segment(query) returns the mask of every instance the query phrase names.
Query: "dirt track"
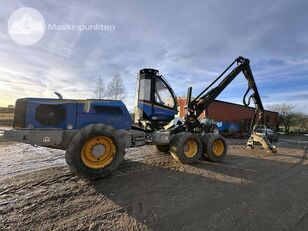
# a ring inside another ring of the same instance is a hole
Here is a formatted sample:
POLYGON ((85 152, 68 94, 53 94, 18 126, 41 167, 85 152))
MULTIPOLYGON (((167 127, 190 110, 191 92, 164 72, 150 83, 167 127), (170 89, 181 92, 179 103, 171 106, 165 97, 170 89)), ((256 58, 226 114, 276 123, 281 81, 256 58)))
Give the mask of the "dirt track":
POLYGON ((96 230, 223 230, 307 230, 308 224, 308 156, 307 151, 308 139, 299 140, 283 138, 278 145, 280 146, 278 154, 274 156, 258 151, 248 151, 235 140, 229 140, 229 154, 223 163, 219 164, 202 161, 192 166, 179 164, 171 156, 157 152, 153 146, 127 150, 126 159, 115 174, 108 178, 90 182, 71 175, 65 164, 62 151, 41 148, 37 149, 26 145, 0 141, 0 228, 10 230, 30 230, 34 229, 47 230, 53 229, 96 230))

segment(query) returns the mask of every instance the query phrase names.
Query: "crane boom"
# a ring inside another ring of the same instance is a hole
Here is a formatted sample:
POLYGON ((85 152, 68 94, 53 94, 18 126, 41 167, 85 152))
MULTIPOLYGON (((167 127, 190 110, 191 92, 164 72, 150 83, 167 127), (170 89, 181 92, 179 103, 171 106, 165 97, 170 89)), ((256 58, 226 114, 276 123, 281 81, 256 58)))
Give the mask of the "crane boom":
POLYGON ((198 118, 201 114, 232 81, 242 72, 248 83, 248 88, 244 95, 243 99, 243 103, 246 107, 249 105, 251 100, 253 100, 255 107, 255 112, 252 121, 251 125, 251 129, 252 133, 247 143, 247 147, 253 148, 254 143, 259 143, 266 149, 271 151, 275 151, 275 147, 270 143, 265 134, 266 128, 264 121, 264 109, 258 89, 252 72, 250 66, 250 60, 243 57, 237 57, 228 67, 205 89, 195 98, 191 101, 191 93, 192 91, 191 86, 188 90, 187 99, 187 113, 185 117, 185 123, 186 127, 190 130, 194 129, 200 125, 198 118), (217 86, 210 89, 213 85, 225 75, 236 63, 236 67, 229 72, 217 86), (253 93, 248 97, 248 101, 246 101, 247 96, 250 91, 253 93))

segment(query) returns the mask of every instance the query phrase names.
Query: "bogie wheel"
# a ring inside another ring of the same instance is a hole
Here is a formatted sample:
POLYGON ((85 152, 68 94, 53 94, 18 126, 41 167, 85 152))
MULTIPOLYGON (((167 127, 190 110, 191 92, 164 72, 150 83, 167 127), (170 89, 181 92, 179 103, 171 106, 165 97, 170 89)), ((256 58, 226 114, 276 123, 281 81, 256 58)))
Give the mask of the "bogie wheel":
POLYGON ((156 147, 158 151, 166 153, 169 152, 170 148, 170 146, 168 145, 156 145, 156 147))
POLYGON ((186 132, 177 134, 173 139, 172 139, 170 147, 170 151, 173 158, 184 164, 191 164, 197 161, 200 157, 203 151, 202 143, 199 137, 192 133, 186 132))
POLYGON ((227 145, 225 140, 221 135, 215 134, 207 134, 203 136, 202 140, 204 149, 204 153, 202 155, 204 158, 214 162, 221 162, 224 158, 227 152, 227 145))
POLYGON ((123 159, 125 152, 125 146, 124 139, 121 139, 121 134, 115 129, 110 126, 102 124, 92 124, 94 125, 89 125, 79 130, 73 137, 69 144, 65 155, 66 161, 70 168, 71 172, 77 175, 91 179, 101 177, 106 177, 116 170, 118 166, 123 159))

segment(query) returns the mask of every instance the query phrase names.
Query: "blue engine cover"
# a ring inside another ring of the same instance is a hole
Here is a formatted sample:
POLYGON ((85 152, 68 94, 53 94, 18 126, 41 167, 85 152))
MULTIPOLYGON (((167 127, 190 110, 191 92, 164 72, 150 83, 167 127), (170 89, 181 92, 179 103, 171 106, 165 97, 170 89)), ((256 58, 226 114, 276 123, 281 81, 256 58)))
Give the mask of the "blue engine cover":
POLYGON ((73 129, 79 129, 89 124, 102 123, 107 124, 117 129, 130 129, 132 121, 129 113, 124 103, 118 100, 69 100, 38 98, 26 98, 17 100, 15 110, 14 127, 35 128, 50 128, 73 129))

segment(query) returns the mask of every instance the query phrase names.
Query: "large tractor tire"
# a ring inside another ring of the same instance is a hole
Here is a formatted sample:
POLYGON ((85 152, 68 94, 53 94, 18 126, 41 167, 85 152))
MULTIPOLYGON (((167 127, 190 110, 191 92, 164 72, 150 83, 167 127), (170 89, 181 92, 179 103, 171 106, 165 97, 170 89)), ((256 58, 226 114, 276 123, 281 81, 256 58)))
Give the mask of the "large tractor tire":
POLYGON ((221 162, 224 158, 227 153, 227 145, 225 140, 221 135, 215 134, 206 134, 202 136, 202 140, 204 151, 202 155, 203 158, 207 160, 209 160, 213 162, 221 162))
POLYGON ((203 152, 203 148, 202 143, 199 137, 192 133, 187 132, 183 132, 178 134, 172 139, 170 147, 170 151, 173 158, 182 163, 186 164, 190 164, 194 163, 199 160, 199 159, 203 152))
POLYGON ((160 152, 167 153, 170 151, 170 146, 168 145, 156 145, 156 149, 160 152))
POLYGON ((115 171, 123 159, 125 152, 125 145, 124 140, 118 131, 110 126, 102 124, 92 124, 94 125, 89 125, 79 130, 73 137, 69 144, 65 155, 66 161, 70 168, 71 172, 79 176, 92 179, 102 177, 106 177, 115 171))

